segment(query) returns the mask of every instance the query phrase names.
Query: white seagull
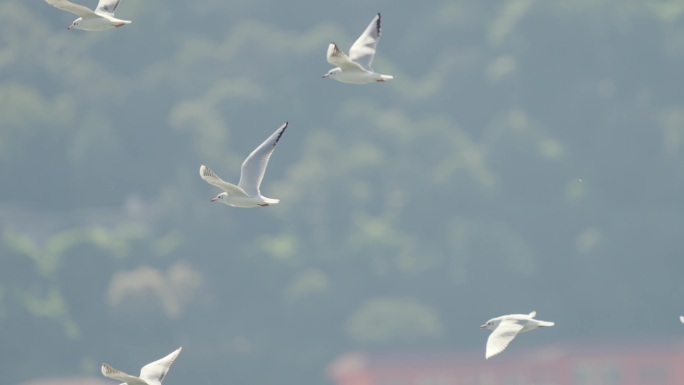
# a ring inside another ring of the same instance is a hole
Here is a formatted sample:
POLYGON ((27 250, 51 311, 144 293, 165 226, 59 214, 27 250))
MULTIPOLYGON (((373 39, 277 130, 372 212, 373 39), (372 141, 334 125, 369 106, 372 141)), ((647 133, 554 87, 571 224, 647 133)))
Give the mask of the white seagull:
POLYGON ((377 44, 379 40, 381 32, 381 15, 379 12, 368 26, 364 32, 351 47, 348 56, 339 48, 335 42, 330 42, 327 52, 327 62, 338 67, 330 70, 323 78, 332 78, 344 83, 361 84, 376 82, 385 82, 394 78, 393 76, 380 74, 373 71, 372 66, 377 44))
POLYGON ((55 7, 75 14, 79 16, 67 29, 80 29, 90 31, 100 31, 115 27, 120 27, 126 24, 130 24, 132 21, 118 19, 114 17, 115 12, 121 0, 100 0, 94 11, 82 5, 72 3, 67 0, 44 0, 49 4, 55 7))
POLYGON ((679 316, 680 322, 684 323, 684 316, 680 316, 680 318, 679 316))
POLYGON ((142 367, 139 377, 132 376, 113 368, 104 362, 101 367, 102 374, 106 377, 121 381, 125 384, 130 385, 160 385, 163 379, 167 373, 170 367, 182 349, 181 347, 168 355, 158 360, 148 364, 142 367))
POLYGON ((486 349, 486 360, 504 351, 511 341, 515 338, 518 333, 526 332, 541 327, 547 327, 554 326, 554 322, 542 321, 534 319, 536 316, 536 311, 532 311, 529 315, 521 314, 505 315, 491 319, 479 328, 493 330, 488 339, 486 349))
POLYGON ((253 207, 274 205, 279 203, 279 199, 268 198, 261 195, 259 188, 265 173, 266 168, 270 157, 288 125, 287 121, 280 127, 247 157, 242 164, 240 180, 237 186, 224 181, 205 165, 201 165, 199 172, 202 179, 211 184, 225 191, 210 201, 214 202, 220 202, 234 207, 249 208, 253 207))

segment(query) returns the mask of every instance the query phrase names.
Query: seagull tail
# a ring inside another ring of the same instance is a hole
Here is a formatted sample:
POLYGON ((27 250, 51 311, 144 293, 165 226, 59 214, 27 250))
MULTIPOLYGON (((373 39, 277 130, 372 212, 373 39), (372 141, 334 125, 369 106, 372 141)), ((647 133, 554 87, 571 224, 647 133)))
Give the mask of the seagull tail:
POLYGON ((270 205, 274 205, 278 204, 280 200, 279 199, 267 198, 264 197, 263 200, 265 204, 270 205))

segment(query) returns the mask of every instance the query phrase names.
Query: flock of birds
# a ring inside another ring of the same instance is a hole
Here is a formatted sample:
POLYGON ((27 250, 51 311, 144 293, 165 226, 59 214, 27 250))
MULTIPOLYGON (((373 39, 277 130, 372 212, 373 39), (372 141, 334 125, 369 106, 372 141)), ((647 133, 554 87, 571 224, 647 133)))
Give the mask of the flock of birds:
MULTIPOLYGON (((279 204, 279 199, 268 198, 261 195, 260 188, 268 162, 277 144, 288 126, 287 122, 281 126, 253 151, 242 163, 240 179, 237 185, 226 182, 219 177, 206 165, 200 165, 199 174, 203 180, 223 190, 211 202, 220 202, 233 207, 247 208, 279 204)), ((350 48, 348 56, 334 41, 330 43, 327 52, 327 61, 336 67, 327 72, 322 78, 330 78, 345 83, 362 84, 392 80, 394 76, 377 73, 372 70, 372 64, 381 32, 381 15, 379 12, 361 35, 350 48)), ((479 328, 493 330, 487 339, 485 359, 488 359, 502 352, 518 334, 539 328, 554 326, 554 322, 537 320, 535 310, 528 314, 518 314, 506 315, 490 319, 479 328)), ((79 16, 67 29, 80 29, 88 31, 100 31, 129 24, 132 21, 119 19, 114 16, 120 0, 100 0, 95 10, 64 0, 45 0, 48 4, 79 16)), ((182 347, 164 357, 142 367, 139 377, 132 376, 113 368, 106 363, 101 366, 102 375, 130 385, 160 385, 171 365, 181 351, 182 347)), ((684 324, 684 315, 679 319, 684 324)))

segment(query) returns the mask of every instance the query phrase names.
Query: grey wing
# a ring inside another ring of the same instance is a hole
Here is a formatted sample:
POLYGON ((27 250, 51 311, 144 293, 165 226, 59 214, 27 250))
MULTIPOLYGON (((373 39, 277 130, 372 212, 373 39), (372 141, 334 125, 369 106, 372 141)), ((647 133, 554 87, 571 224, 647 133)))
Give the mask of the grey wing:
POLYGON ((160 359, 146 365, 141 369, 140 378, 146 381, 151 385, 156 384, 154 385, 160 384, 167 373, 170 367, 173 363, 182 349, 182 346, 175 351, 160 359))
POLYGON ((288 125, 287 121, 272 134, 246 158, 241 167, 241 177, 238 186, 251 196, 256 196, 260 195, 260 187, 269 159, 277 144, 288 125))
POLYGON ((366 71, 359 63, 354 62, 338 47, 336 43, 332 42, 329 45, 327 52, 327 61, 331 64, 341 68, 342 70, 347 71, 366 71))
POLYGON ((381 32, 381 14, 378 13, 363 33, 350 48, 349 55, 350 60, 359 64, 367 69, 367 70, 372 71, 372 64, 381 32))
POLYGON ((97 7, 96 6, 95 12, 98 13, 107 14, 111 16, 114 16, 116 10, 120 2, 120 0, 100 0, 97 7))
POLYGON ((129 375, 123 372, 113 368, 109 364, 103 363, 101 367, 101 371, 104 376, 110 378, 120 381, 129 385, 148 385, 147 383, 139 378, 129 375))
POLYGON ((501 322, 497 328, 492 332, 488 338, 486 349, 486 359, 487 359, 500 353, 506 349, 509 344, 523 328, 524 326, 514 321, 505 320, 501 322))
POLYGON ((94 11, 84 6, 78 4, 72 3, 67 0, 45 0, 46 2, 54 7, 73 13, 79 16, 84 18, 97 17, 94 11))
POLYGON ((202 179, 211 184, 225 191, 231 195, 238 196, 247 196, 244 190, 239 187, 227 182, 226 182, 219 177, 208 167, 204 165, 201 165, 199 172, 202 179))

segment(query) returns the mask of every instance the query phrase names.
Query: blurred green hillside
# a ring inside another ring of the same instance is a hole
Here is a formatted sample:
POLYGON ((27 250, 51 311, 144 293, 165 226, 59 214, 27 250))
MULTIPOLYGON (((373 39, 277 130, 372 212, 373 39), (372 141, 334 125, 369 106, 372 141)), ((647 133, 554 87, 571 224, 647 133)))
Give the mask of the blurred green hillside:
POLYGON ((0 5, 0 372, 6 385, 41 377, 98 374, 102 361, 133 374, 144 364, 184 346, 164 384, 298 385, 327 383, 324 367, 343 351, 421 351, 443 349, 483 352, 486 336, 476 327, 493 316, 537 310, 541 319, 556 321, 557 328, 534 338, 516 341, 517 346, 598 340, 643 339, 684 333, 676 317, 684 311, 684 27, 684 2, 678 0, 464 1, 401 2, 385 0, 335 2, 271 0, 171 2, 159 0, 123 0, 116 15, 134 23, 104 32, 66 31, 75 16, 36 0, 3 0, 0 5), (281 203, 268 208, 238 209, 208 202, 220 191, 201 180, 197 171, 204 162, 228 181, 237 181, 243 158, 286 120, 291 123, 272 157, 261 190, 281 203), (354 86, 320 78, 332 67, 324 60, 328 42, 337 41, 346 51, 379 10, 383 16, 383 32, 373 69, 396 77, 391 83, 354 86))

